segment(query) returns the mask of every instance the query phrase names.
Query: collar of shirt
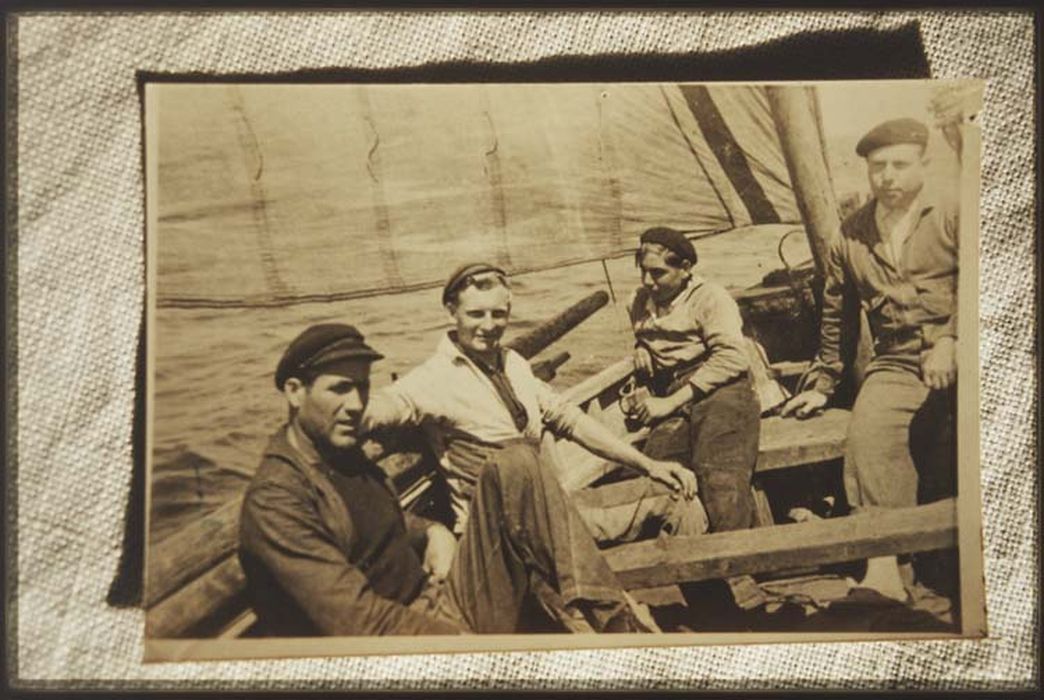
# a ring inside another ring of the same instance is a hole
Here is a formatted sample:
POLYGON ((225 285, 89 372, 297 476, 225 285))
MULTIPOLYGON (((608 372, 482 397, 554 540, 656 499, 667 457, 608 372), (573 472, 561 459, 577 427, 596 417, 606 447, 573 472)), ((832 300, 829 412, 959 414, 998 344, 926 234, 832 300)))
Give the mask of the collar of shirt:
POLYGON ((304 463, 319 469, 324 462, 310 439, 300 428, 296 420, 291 420, 286 433, 287 441, 291 448, 294 450, 304 463))
POLYGON ((900 261, 903 245, 916 226, 917 222, 926 207, 920 191, 905 210, 886 208, 881 201, 877 201, 874 213, 874 218, 879 232, 884 238, 895 261, 900 261))
POLYGON ((703 283, 703 278, 693 272, 683 287, 668 304, 665 308, 661 311, 650 293, 646 295, 645 304, 645 310, 650 317, 657 318, 668 315, 680 304, 687 300, 703 283))
MULTIPOLYGON (((468 364, 473 366, 477 370, 482 372, 483 368, 460 347, 453 339, 453 331, 447 331, 441 338, 437 347, 437 353, 444 356, 455 364, 468 364)), ((498 360, 501 370, 505 367, 504 356, 505 351, 501 348, 498 355, 498 360)))

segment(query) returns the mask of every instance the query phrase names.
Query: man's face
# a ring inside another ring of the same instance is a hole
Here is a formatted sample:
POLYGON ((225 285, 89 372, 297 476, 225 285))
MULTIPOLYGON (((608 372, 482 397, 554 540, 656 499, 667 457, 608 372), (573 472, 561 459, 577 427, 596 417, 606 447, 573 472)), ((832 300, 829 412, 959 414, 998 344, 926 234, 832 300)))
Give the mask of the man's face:
POLYGON ((287 380, 284 391, 291 406, 296 409, 295 419, 300 427, 318 449, 325 450, 342 451, 359 446, 361 417, 368 401, 370 368, 370 361, 361 360, 353 362, 339 364, 335 373, 321 374, 308 386, 295 377, 287 380))
POLYGON ((458 343, 466 350, 480 354, 488 353, 497 349, 509 321, 511 299, 509 290, 503 286, 498 285, 487 289, 469 287, 460 292, 457 304, 449 309, 456 323, 457 337, 458 343))
POLYGON ((688 268, 673 266, 666 261, 665 256, 666 250, 661 246, 657 245, 643 244, 640 262, 641 278, 642 284, 657 303, 664 303, 669 301, 681 290, 689 276, 688 268))
POLYGON ((926 161, 922 147, 915 144, 896 144, 876 149, 866 156, 870 186, 875 198, 889 208, 908 205, 924 185, 924 168, 926 161))

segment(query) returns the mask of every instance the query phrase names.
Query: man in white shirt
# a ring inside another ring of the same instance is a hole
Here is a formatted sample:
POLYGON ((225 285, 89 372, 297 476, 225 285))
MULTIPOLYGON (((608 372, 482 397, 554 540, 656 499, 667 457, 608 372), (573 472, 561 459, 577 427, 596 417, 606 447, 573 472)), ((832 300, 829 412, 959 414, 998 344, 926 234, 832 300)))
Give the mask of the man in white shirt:
POLYGON ((454 531, 459 533, 466 520, 473 488, 481 469, 498 461, 503 445, 524 441, 534 451, 545 426, 558 435, 570 438, 597 455, 631 467, 643 475, 642 497, 611 509, 589 508, 580 511, 591 534, 601 543, 628 541, 651 529, 688 535, 706 532, 706 516, 696 496, 695 475, 680 464, 651 459, 613 434, 608 428, 557 395, 551 387, 534 376, 528 362, 517 353, 500 345, 511 311, 511 291, 504 271, 485 263, 473 263, 457 269, 444 287, 443 302, 456 326, 441 338, 435 355, 387 388, 373 395, 364 420, 369 430, 406 424, 423 427, 449 485, 455 519, 454 531))

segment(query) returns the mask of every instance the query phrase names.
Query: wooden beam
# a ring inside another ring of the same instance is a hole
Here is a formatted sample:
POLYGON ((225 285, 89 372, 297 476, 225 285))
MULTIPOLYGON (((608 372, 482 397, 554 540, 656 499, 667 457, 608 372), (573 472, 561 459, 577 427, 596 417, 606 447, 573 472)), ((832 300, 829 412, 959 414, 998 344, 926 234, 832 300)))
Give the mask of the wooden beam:
POLYGON ((585 297, 558 314, 519 336, 514 337, 504 344, 513 349, 527 359, 534 357, 588 318, 608 303, 609 297, 607 292, 600 290, 585 297))
POLYGON ((201 625, 215 626, 215 631, 243 611, 247 604, 245 593, 245 577, 237 555, 232 555, 204 574, 182 587, 146 612, 146 636, 152 639, 176 638, 197 634, 211 636, 205 631, 198 631, 201 625))
POLYGON ((633 358, 627 357, 611 365, 594 375, 561 392, 561 396, 567 400, 580 404, 597 397, 615 383, 622 382, 634 371, 633 358))
POLYGON ((953 498, 927 505, 793 524, 693 537, 669 537, 618 546, 604 551, 608 561, 625 588, 650 588, 683 582, 722 578, 742 574, 755 574, 796 567, 851 561, 872 557, 956 547, 956 503, 953 498))
POLYGON ((850 412, 843 409, 828 409, 819 415, 806 419, 774 416, 762 419, 758 461, 756 468, 757 473, 843 457, 848 424, 850 420, 850 412))
POLYGON ((239 513, 243 499, 241 494, 215 510, 149 547, 144 595, 144 607, 149 608, 208 571, 235 551, 238 544, 239 513))
POLYGON ((801 213, 817 269, 822 274, 830 243, 841 235, 838 210, 823 154, 822 145, 805 86, 772 85, 765 88, 773 115, 798 207, 801 213))

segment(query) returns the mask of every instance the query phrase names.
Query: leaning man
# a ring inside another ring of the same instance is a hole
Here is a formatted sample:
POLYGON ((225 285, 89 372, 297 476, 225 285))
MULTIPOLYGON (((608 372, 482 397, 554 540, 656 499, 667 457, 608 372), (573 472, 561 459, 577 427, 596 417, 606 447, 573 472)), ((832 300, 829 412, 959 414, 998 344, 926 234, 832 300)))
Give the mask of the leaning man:
POLYGON ((245 497, 241 513, 239 554, 261 634, 278 636, 509 633, 517 629, 523 601, 531 594, 556 601, 572 613, 583 615, 596 631, 621 632, 643 631, 608 565, 591 542, 555 540, 561 532, 547 528, 552 516, 570 518, 562 491, 532 462, 521 460, 484 472, 476 484, 472 515, 459 543, 445 526, 404 512, 385 474, 361 450, 361 418, 368 402, 371 364, 381 357, 352 325, 322 324, 310 327, 289 344, 275 372, 275 382, 289 405, 289 421, 272 437, 245 497))
MULTIPOLYGON (((825 267, 820 349, 808 389, 794 397, 784 408, 783 415, 809 416, 827 405, 845 368, 841 355, 842 335, 853 331, 858 321, 851 312, 861 306, 868 319, 874 350, 853 407, 844 460, 845 491, 850 505, 858 509, 907 507, 955 494, 955 440, 952 432, 956 376, 958 249, 958 222, 956 206, 930 194, 925 185, 927 126, 913 119, 897 119, 876 126, 857 143, 856 153, 865 159, 873 198, 844 222, 841 235, 831 244, 825 267)), ((903 600, 920 594, 908 562, 897 571, 888 558, 872 560, 869 577, 881 591, 903 600)))
MULTIPOLYGON (((541 461, 539 441, 545 429, 575 442, 599 457, 632 468, 639 476, 623 491, 587 489, 586 498, 575 499, 589 535, 604 546, 658 534, 696 535, 706 531, 706 515, 696 496, 697 478, 678 462, 651 459, 535 377, 529 364, 522 356, 500 343, 511 319, 512 291, 505 271, 486 262, 465 263, 451 274, 443 289, 442 302, 453 324, 440 338, 434 355, 373 397, 365 418, 367 427, 376 430, 405 425, 424 429, 448 484, 455 532, 462 533, 467 524, 475 483, 489 464, 506 464, 515 459, 541 461)), ((557 516, 552 527, 564 527, 564 521, 557 516)))

